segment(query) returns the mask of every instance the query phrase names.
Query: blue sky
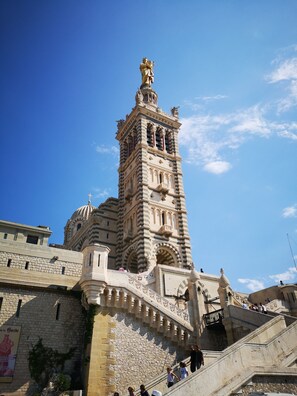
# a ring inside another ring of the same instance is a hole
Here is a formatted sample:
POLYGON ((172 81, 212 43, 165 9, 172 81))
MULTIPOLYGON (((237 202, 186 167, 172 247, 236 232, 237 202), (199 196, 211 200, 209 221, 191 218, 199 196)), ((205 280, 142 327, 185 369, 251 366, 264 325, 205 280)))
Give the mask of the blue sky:
POLYGON ((155 62, 155 89, 159 96, 159 106, 168 113, 172 106, 180 106, 181 129, 179 139, 183 163, 184 182, 194 263, 197 269, 203 268, 205 272, 218 275, 222 266, 234 289, 247 292, 276 284, 280 281, 297 282, 297 275, 289 244, 297 261, 297 194, 296 181, 297 159, 297 2, 293 0, 206 1, 194 0, 108 1, 46 0, 1 0, 0 5, 0 62, 1 137, 0 152, 1 170, 0 219, 33 225, 49 225, 53 232, 51 243, 63 243, 63 227, 76 208, 87 203, 89 193, 93 194, 92 203, 97 206, 109 196, 117 196, 118 143, 115 139, 117 120, 125 117, 135 104, 134 97, 141 82, 139 65, 144 55, 155 62))

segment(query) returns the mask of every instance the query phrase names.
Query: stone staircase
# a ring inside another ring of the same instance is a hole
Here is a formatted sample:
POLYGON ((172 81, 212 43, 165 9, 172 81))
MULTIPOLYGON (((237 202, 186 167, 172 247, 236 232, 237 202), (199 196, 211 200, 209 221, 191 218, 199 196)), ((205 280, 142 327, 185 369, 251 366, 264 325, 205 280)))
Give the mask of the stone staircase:
POLYGON ((118 271, 109 271, 109 282, 104 291, 104 295, 101 301, 101 306, 112 307, 123 309, 139 318, 143 322, 147 324, 172 341, 181 345, 186 343, 193 332, 193 328, 189 321, 189 316, 187 311, 180 309, 176 306, 147 286, 144 285, 133 276, 126 273, 121 273, 122 278, 120 286, 118 280, 118 271), (114 278, 112 272, 117 272, 114 278))
MULTIPOLYGON (((224 313, 223 324, 231 329, 241 327, 250 333, 238 340, 219 354, 213 353, 213 359, 209 359, 205 366, 184 380, 177 383, 169 391, 166 387, 166 379, 165 368, 163 373, 148 383, 147 388, 151 393, 154 388, 163 391, 163 395, 178 396, 221 396, 236 395, 240 393, 242 387, 254 376, 262 372, 273 373, 275 369, 297 376, 296 360, 297 356, 297 323, 296 318, 279 315, 275 317, 244 309, 239 306, 229 304, 224 307, 224 313)), ((115 308, 123 310, 139 319, 171 341, 183 346, 189 345, 194 334, 194 329, 187 311, 181 309, 154 291, 151 287, 140 282, 134 274, 111 270, 107 270, 107 260, 108 252, 106 247, 98 245, 84 249, 84 259, 82 275, 79 282, 88 304, 93 304, 110 309, 115 308)))
POLYGON ((82 275, 79 283, 84 293, 88 304, 100 305, 101 307, 116 308, 125 310, 139 319, 173 342, 182 346, 186 345, 193 334, 194 329, 190 321, 188 311, 180 309, 165 298, 146 285, 137 280, 137 276, 129 273, 112 270, 108 270, 102 266, 103 270, 94 265, 94 261, 104 260, 104 253, 107 257, 108 252, 101 252, 98 246, 90 252, 92 253, 87 252, 86 257, 92 254, 91 266, 87 261, 83 267, 82 275), (98 258, 101 253, 102 257, 98 258))
MULTIPOLYGON (((167 379, 166 366, 161 374, 154 378, 146 384, 146 388, 148 391, 150 395, 154 389, 156 389, 163 393, 162 394, 166 393, 167 390, 168 392, 167 381, 166 383, 167 379)), ((220 351, 207 351, 203 350, 205 366, 207 366, 218 359, 221 356, 222 352, 220 351)), ((179 378, 179 364, 175 364, 177 365, 172 366, 173 371, 179 378)), ((190 363, 190 358, 188 358, 182 361, 186 363, 189 374, 190 375, 191 375, 190 368, 188 367, 190 363)), ((140 390, 136 391, 136 396, 140 396, 140 390)))
POLYGON ((284 317, 279 316, 270 320, 257 329, 223 351, 220 357, 214 362, 204 367, 184 380, 178 383, 164 394, 170 396, 223 396, 234 395, 240 392, 241 387, 252 378, 256 374, 262 372, 270 373, 281 369, 289 375, 297 376, 296 360, 297 358, 297 321, 287 326, 284 317))

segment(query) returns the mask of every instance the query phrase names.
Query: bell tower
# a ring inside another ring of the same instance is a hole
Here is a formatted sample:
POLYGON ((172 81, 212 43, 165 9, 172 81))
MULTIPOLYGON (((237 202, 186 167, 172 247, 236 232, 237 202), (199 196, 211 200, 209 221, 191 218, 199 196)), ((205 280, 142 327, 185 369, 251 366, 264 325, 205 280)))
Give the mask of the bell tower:
POLYGON ((124 266, 130 271, 134 273, 142 272, 161 264, 182 268, 192 268, 192 262, 190 240, 189 236, 181 167, 181 159, 178 149, 178 133, 181 125, 178 118, 178 107, 172 108, 169 116, 158 107, 158 94, 151 88, 154 81, 153 63, 145 57, 140 66, 142 83, 136 94, 136 104, 126 119, 118 121, 118 129, 116 137, 120 145, 119 188, 119 206, 118 229, 117 258, 117 267, 124 266))

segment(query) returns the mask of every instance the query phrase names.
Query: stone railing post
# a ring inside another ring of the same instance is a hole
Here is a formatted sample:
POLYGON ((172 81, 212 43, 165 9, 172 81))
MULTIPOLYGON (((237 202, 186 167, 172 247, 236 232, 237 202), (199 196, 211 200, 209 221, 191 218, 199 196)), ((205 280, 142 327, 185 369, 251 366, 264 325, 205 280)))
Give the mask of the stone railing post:
POLYGON ((108 247, 98 244, 94 244, 86 247, 82 250, 83 256, 83 262, 82 275, 80 279, 79 283, 82 289, 85 294, 88 304, 101 305, 102 303, 101 299, 102 299, 104 291, 108 282, 108 271, 107 273, 108 255, 110 251, 108 247))

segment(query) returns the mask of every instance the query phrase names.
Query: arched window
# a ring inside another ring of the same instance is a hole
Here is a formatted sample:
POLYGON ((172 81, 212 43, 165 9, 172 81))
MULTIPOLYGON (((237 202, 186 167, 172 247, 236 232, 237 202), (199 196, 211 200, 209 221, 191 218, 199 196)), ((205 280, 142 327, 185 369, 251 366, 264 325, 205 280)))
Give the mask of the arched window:
POLYGON ((163 224, 162 223, 161 213, 160 210, 157 210, 158 224, 159 225, 163 224))
POLYGON ((173 222, 173 226, 176 230, 177 228, 177 218, 175 213, 172 218, 173 222))
POLYGON ((162 150, 163 149, 162 140, 161 131, 159 127, 156 132, 156 147, 158 150, 162 150))
POLYGON ((167 153, 171 154, 171 134, 167 131, 166 130, 165 139, 165 148, 167 152, 167 153))
POLYGON ((133 150, 133 137, 131 136, 129 136, 128 143, 128 156, 130 156, 133 150))
POLYGON ((152 169, 150 167, 150 171, 149 169, 150 173, 151 182, 153 183, 154 181, 154 174, 152 169))
POLYGON ((169 185, 169 176, 166 172, 165 177, 165 183, 168 187, 169 185))
POLYGON ((76 229, 77 232, 81 227, 82 226, 81 223, 78 223, 76 229))
POLYGON ((152 125, 149 124, 147 127, 147 144, 151 147, 153 147, 153 132, 152 125))
POLYGON ((136 147, 137 143, 137 130, 135 127, 133 137, 133 149, 136 147))
POLYGON ((125 141, 123 145, 123 154, 124 162, 128 157, 128 145, 126 141, 125 141))
POLYGON ((151 212, 153 223, 154 224, 156 224, 156 222, 155 209, 153 208, 152 207, 151 212))

